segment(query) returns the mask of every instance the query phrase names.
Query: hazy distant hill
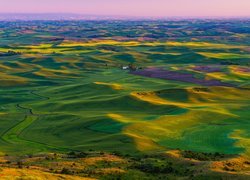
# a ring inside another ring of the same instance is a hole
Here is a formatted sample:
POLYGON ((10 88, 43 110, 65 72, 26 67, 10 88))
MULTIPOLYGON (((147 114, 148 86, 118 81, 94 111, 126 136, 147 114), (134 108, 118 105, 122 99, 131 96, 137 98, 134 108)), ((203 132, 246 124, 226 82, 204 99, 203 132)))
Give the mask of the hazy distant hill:
POLYGON ((10 21, 23 20, 27 21, 34 20, 99 20, 118 19, 128 19, 131 17, 119 16, 110 16, 86 15, 80 14, 62 13, 58 13, 40 14, 34 14, 28 13, 30 14, 22 13, 0 13, 0 21, 10 21))

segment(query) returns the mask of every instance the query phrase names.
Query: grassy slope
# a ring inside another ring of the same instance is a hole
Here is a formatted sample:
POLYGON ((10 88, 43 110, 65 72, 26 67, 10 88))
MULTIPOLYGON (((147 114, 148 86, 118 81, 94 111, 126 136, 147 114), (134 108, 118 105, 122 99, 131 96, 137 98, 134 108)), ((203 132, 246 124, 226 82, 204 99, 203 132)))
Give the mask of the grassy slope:
MULTIPOLYGON (((133 62, 145 66, 162 66, 173 70, 186 71, 198 77, 204 77, 217 79, 235 84, 236 86, 249 81, 248 73, 242 73, 227 66, 220 74, 197 72, 192 71, 187 64, 215 64, 233 54, 233 58, 227 61, 245 63, 249 60, 244 45, 237 45, 194 42, 187 43, 173 42, 142 42, 132 41, 124 42, 107 40, 105 41, 76 42, 67 41, 57 44, 43 43, 36 45, 27 45, 16 47, 23 54, 11 57, 11 61, 5 57, 1 58, 2 80, 3 105, 1 111, 8 114, 18 111, 15 120, 1 121, 5 128, 1 128, 2 136, 2 141, 1 145, 6 152, 13 152, 18 145, 23 146, 22 153, 57 150, 59 151, 91 149, 111 151, 116 150, 129 153, 134 153, 138 151, 172 148, 178 148, 197 151, 229 153, 239 153, 248 152, 249 145, 247 141, 248 136, 246 132, 249 126, 247 119, 249 114, 246 108, 249 104, 248 90, 231 88, 227 89, 213 88, 208 88, 208 92, 196 92, 192 89, 198 85, 187 83, 147 78, 132 75, 118 69, 119 65, 133 62), (36 116, 29 114, 24 110, 16 107, 19 103, 31 110, 36 116), (107 50, 103 45, 119 49, 113 50, 107 50), (17 90, 9 89, 10 86, 17 88, 17 85, 21 86, 17 90), (214 56, 214 51, 223 53, 214 56), (137 96, 137 92, 145 94, 137 96), (19 96, 18 91, 24 92, 19 96)), ((11 48, 1 46, 1 51, 6 52, 11 48)))

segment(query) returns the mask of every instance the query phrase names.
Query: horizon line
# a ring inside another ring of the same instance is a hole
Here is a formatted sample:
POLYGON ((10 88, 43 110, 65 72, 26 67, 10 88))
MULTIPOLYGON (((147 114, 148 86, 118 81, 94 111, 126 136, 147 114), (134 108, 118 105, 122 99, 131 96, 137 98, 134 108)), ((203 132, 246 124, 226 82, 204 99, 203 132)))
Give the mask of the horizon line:
MULTIPOLYGON (((81 18, 86 19, 86 17, 79 17, 82 16, 90 16, 98 18, 113 18, 132 19, 164 19, 168 18, 188 19, 246 19, 250 18, 250 16, 141 16, 137 15, 132 16, 128 15, 113 15, 105 14, 101 15, 91 14, 86 14, 67 12, 41 12, 35 13, 37 12, 0 12, 1 17, 2 16, 7 15, 5 16, 16 15, 38 15, 42 16, 43 15, 53 15, 74 16, 78 16, 79 20, 81 20, 81 18)), ((73 17, 64 17, 65 19, 68 18, 75 18, 73 17)))
POLYGON ((106 14, 85 14, 81 13, 65 12, 0 12, 0 14, 28 14, 26 15, 31 14, 37 14, 41 15, 50 14, 56 14, 60 15, 58 14, 71 15, 69 14, 74 15, 83 15, 100 16, 114 16, 131 17, 250 17, 250 15, 244 15, 242 16, 243 15, 238 16, 240 15, 222 16, 210 16, 212 15, 206 16, 187 16, 183 15, 163 16, 152 16, 136 15, 122 15, 116 14, 118 15, 106 14))

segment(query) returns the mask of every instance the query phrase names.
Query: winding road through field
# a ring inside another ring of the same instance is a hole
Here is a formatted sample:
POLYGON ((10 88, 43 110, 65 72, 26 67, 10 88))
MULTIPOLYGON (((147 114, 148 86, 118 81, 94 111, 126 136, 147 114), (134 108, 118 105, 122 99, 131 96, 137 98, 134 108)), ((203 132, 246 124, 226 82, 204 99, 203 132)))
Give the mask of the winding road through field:
MULTIPOLYGON (((65 151, 65 148, 60 148, 42 143, 38 142, 31 141, 21 138, 20 136, 24 130, 41 117, 43 115, 37 114, 35 114, 31 108, 24 107, 23 105, 17 104, 16 103, 16 108, 21 109, 19 110, 25 111, 23 120, 12 127, 5 132, 1 137, 1 139, 8 143, 16 145, 18 145, 30 147, 36 149, 40 151, 56 150, 60 150, 64 149, 65 151)), ((32 95, 39 97, 39 99, 45 100, 49 100, 51 98, 39 95, 33 91, 28 92, 32 95)))

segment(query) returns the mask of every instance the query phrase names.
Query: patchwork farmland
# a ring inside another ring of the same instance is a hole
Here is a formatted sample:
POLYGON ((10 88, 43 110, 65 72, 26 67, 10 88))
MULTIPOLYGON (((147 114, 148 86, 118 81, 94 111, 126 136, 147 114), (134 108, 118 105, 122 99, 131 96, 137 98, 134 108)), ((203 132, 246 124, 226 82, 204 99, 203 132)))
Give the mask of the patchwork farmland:
POLYGON ((195 20, 179 21, 61 21, 1 22, 0 29, 0 162, 3 174, 27 174, 34 177, 38 172, 43 178, 47 177, 56 178, 61 173, 67 178, 107 178, 114 177, 128 179, 141 177, 150 178, 163 178, 167 175, 171 178, 197 178, 208 177, 212 178, 227 177, 232 179, 236 177, 249 178, 250 170, 250 63, 250 24, 249 20, 221 21, 195 20))

